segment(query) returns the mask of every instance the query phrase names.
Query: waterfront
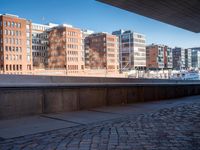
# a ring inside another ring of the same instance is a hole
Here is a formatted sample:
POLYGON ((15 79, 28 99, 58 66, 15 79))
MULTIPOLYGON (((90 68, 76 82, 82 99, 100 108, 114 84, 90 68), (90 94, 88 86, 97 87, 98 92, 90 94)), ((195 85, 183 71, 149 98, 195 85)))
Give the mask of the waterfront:
POLYGON ((126 72, 125 75, 126 77, 133 78, 139 78, 156 79, 164 79, 181 80, 200 80, 200 75, 199 71, 192 71, 180 70, 182 71, 178 70, 165 70, 149 71, 133 70, 132 71, 126 72))

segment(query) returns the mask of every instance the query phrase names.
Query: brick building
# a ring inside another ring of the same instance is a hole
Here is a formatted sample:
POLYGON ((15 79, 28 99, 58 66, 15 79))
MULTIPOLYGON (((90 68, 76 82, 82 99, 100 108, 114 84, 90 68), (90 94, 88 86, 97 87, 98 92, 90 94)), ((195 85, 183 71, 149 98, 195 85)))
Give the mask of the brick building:
POLYGON ((15 15, 5 14, 4 15, 0 15, 0 71, 1 73, 14 74, 28 74, 32 72, 32 47, 31 26, 31 21, 21 18, 15 15))
POLYGON ((152 69, 172 69, 172 49, 167 46, 163 45, 156 45, 152 44, 146 47, 146 58, 147 68, 152 69))
POLYGON ((85 60, 85 64, 87 68, 94 69, 106 69, 108 73, 111 72, 118 72, 119 70, 119 63, 118 44, 118 40, 117 36, 108 34, 106 33, 95 33, 97 34, 92 34, 85 38, 85 53, 86 51, 85 60))
POLYGON ((48 56, 48 68, 51 69, 66 69, 66 74, 79 74, 83 72, 84 70, 84 50, 82 47, 82 37, 81 30, 73 27, 72 26, 63 24, 59 26, 51 28, 48 32, 49 45, 48 56))

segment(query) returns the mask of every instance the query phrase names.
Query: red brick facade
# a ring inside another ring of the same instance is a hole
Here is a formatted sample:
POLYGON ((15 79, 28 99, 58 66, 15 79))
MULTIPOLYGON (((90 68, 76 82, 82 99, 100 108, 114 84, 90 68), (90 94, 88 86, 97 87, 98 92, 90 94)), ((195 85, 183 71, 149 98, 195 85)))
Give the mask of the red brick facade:
POLYGON ((17 16, 3 15, 1 16, 0 17, 0 68, 2 73, 15 74, 22 74, 31 73, 32 68, 32 64, 31 37, 31 22, 24 19, 18 18, 17 16))

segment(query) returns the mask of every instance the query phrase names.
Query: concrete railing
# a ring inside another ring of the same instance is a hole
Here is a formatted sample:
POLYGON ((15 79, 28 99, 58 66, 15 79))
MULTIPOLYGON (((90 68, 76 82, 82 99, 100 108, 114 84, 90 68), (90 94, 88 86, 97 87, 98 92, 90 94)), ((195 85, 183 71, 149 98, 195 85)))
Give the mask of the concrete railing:
POLYGON ((28 83, 26 84, 39 83, 44 83, 51 84, 56 83, 54 84, 61 83, 153 83, 157 82, 162 83, 200 83, 200 79, 199 81, 177 80, 159 79, 144 79, 126 78, 116 78, 94 77, 81 77, 63 76, 43 76, 25 75, 0 75, 0 84, 9 84, 9 83, 13 84, 14 83, 19 84, 23 84, 28 83))
MULTIPOLYGON (((154 83, 147 82, 139 83, 122 83, 121 80, 116 83, 107 82, 101 83, 83 83, 27 83, 23 84, 15 83, 5 84, 0 84, 0 119, 5 119, 13 117, 20 117, 30 115, 35 115, 45 113, 54 113, 87 109, 103 106, 132 103, 167 99, 176 98, 200 94, 200 82, 182 82, 178 81, 168 82, 164 82, 154 81, 154 83)), ((86 82, 90 82, 89 78, 86 82)), ((116 81, 119 79, 115 79, 116 81)))

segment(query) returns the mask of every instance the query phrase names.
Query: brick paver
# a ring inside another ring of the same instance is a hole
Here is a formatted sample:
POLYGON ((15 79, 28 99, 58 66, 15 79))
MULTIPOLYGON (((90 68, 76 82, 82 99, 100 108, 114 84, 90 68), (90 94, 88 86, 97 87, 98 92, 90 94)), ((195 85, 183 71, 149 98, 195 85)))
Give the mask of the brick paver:
POLYGON ((200 101, 195 103, 185 104, 176 106, 169 108, 160 109, 160 110, 153 113, 145 114, 128 116, 113 120, 84 125, 52 131, 11 139, 4 140, 0 138, 0 150, 28 150, 32 149, 37 150, 55 150, 53 149, 64 150, 66 149, 71 150, 86 150, 90 149, 95 150, 153 150, 200 150, 200 101))

